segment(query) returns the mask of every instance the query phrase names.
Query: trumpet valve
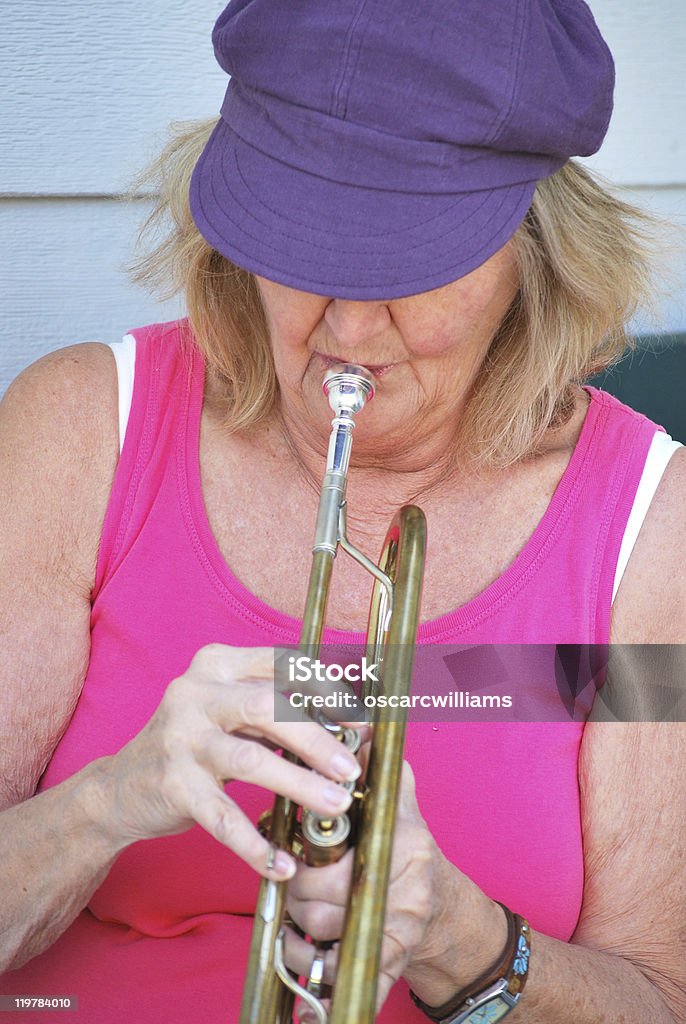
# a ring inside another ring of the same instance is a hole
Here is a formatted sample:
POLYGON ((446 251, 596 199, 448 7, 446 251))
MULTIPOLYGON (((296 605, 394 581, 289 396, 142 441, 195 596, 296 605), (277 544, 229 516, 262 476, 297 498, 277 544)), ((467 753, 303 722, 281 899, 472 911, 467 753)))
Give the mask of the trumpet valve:
POLYGON ((347 814, 329 817, 319 816, 308 810, 303 812, 301 825, 303 845, 303 856, 306 864, 310 866, 322 866, 336 862, 341 859, 348 847, 351 830, 351 822, 347 814))

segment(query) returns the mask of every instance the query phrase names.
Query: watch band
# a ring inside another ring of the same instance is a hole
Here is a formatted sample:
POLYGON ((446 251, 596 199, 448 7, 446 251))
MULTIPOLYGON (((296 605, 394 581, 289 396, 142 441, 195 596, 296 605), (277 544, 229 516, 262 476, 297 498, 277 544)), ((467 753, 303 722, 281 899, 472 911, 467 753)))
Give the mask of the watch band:
POLYGON ((508 934, 504 952, 495 964, 469 985, 439 1007, 430 1007, 411 991, 410 995, 416 1006, 435 1024, 476 1024, 481 1021, 492 1023, 503 1019, 518 1003, 527 980, 531 945, 531 930, 527 921, 511 911, 503 903, 498 903, 506 914, 508 934))

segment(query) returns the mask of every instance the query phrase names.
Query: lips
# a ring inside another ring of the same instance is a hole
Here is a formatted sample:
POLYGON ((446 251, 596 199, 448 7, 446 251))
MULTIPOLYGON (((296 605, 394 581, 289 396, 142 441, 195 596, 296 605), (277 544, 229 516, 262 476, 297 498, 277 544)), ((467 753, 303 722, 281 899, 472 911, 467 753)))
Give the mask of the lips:
POLYGON ((378 378, 383 376, 391 370, 396 365, 395 363, 379 364, 371 364, 358 359, 354 360, 328 355, 317 351, 317 354, 324 363, 326 369, 339 364, 346 363, 352 363, 363 367, 378 378))

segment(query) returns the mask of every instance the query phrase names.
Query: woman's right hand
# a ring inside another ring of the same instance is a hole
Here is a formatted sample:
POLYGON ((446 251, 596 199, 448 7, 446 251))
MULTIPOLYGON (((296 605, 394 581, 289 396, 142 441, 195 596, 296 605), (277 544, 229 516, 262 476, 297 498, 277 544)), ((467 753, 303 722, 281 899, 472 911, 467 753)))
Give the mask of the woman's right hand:
POLYGON ((269 868, 271 846, 224 790, 224 782, 235 779, 265 787, 321 814, 341 814, 350 805, 351 795, 337 783, 356 778, 360 770, 357 760, 326 729, 314 722, 275 722, 274 653, 272 648, 235 648, 214 643, 199 650, 185 673, 170 683, 154 715, 140 733, 116 754, 101 761, 106 798, 99 815, 102 825, 124 843, 182 832, 198 823, 265 877, 284 879, 294 874, 295 860, 283 851, 277 851, 269 868), (293 752, 309 767, 293 764, 274 751, 281 747, 293 752))

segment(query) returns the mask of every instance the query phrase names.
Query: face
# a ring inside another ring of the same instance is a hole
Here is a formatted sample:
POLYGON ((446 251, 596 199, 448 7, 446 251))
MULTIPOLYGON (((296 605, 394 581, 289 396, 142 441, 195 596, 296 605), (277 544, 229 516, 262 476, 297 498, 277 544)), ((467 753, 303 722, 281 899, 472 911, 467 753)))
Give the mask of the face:
POLYGON ((359 415, 355 432, 355 454, 375 453, 385 464, 409 450, 426 452, 448 443, 455 433, 468 392, 494 336, 518 289, 517 270, 510 242, 485 263, 461 279, 429 292, 387 301, 359 301, 325 298, 257 277, 272 342, 275 365, 281 393, 281 412, 293 433, 319 449, 328 437, 331 413, 321 387, 326 369, 339 362, 356 363, 367 367, 375 376, 376 394, 370 405, 359 415))

